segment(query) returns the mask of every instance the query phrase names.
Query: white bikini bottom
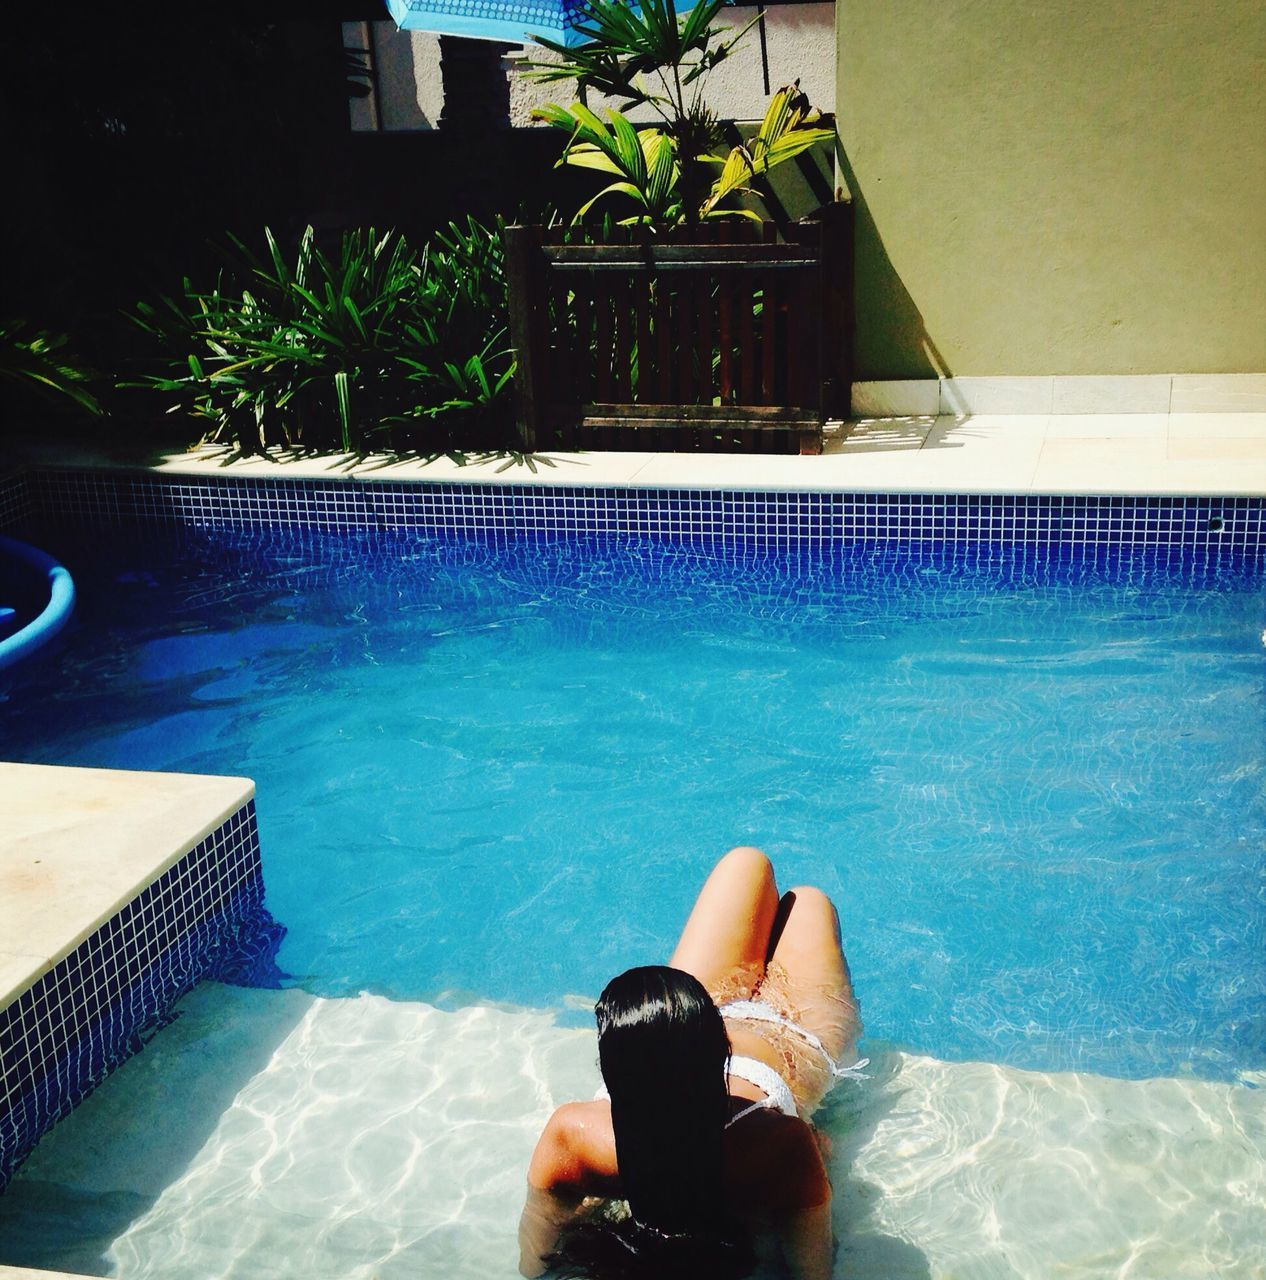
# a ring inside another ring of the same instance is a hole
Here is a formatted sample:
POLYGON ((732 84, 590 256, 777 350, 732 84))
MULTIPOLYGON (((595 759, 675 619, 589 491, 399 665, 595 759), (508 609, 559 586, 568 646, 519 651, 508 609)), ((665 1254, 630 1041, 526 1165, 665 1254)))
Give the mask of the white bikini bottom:
POLYGON ((798 1110, 789 1086, 776 1070, 760 1060, 745 1056, 737 1055, 731 1057, 728 1069, 729 1076, 744 1080, 765 1092, 766 1097, 753 1103, 732 1117, 726 1124, 727 1128, 753 1111, 759 1109, 776 1109, 785 1115, 792 1117, 798 1116, 798 1110))
MULTIPOLYGON (((840 1079, 860 1080, 869 1078, 863 1069, 869 1064, 869 1059, 861 1059, 849 1066, 842 1065, 834 1059, 818 1036, 761 1000, 739 999, 718 1005, 723 1019, 763 1022, 779 1025, 792 1032, 819 1054, 830 1074, 831 1085, 840 1079)), ((786 1080, 775 1070, 762 1061, 744 1056, 733 1056, 730 1061, 730 1074, 748 1082, 765 1092, 766 1098, 741 1112, 730 1120, 731 1124, 757 1108, 776 1109, 789 1116, 798 1116, 798 1110, 791 1090, 786 1080)))
MULTIPOLYGON (((818 1036, 762 1000, 738 999, 718 1006, 723 1019, 765 1022, 779 1025, 789 1030, 820 1055, 829 1074, 831 1085, 840 1079, 862 1080, 870 1078, 864 1069, 871 1060, 864 1058, 849 1066, 842 1066, 830 1054, 818 1036)), ((775 1109, 790 1117, 797 1117, 799 1112, 792 1090, 782 1075, 763 1061, 745 1055, 735 1055, 729 1060, 728 1075, 747 1082, 762 1090, 766 1096, 740 1111, 726 1123, 727 1128, 756 1110, 775 1109)), ((599 1086, 595 1099, 610 1099, 605 1086, 599 1086)))

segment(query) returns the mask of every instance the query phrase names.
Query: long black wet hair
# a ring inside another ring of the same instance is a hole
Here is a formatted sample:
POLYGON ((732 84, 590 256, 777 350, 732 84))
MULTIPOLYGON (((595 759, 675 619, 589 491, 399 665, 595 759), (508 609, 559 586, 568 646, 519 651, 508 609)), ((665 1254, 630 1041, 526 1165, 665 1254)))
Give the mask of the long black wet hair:
POLYGON ((664 966, 645 966, 626 971, 608 983, 596 1007, 600 1068, 610 1097, 621 1188, 629 1208, 629 1217, 588 1220, 565 1232, 551 1263, 561 1275, 607 1277, 726 1277, 746 1274, 751 1264, 749 1244, 726 1210, 723 1181, 724 1133, 730 1106, 725 1078, 731 1050, 722 1018, 704 986, 689 973, 664 966))

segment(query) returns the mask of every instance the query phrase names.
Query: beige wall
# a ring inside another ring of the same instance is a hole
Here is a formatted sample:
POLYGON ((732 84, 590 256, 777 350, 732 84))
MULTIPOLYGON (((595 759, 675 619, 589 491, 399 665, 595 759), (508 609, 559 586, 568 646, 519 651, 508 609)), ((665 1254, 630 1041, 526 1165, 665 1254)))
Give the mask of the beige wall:
POLYGON ((858 201, 858 377, 1265 371, 1266 367, 1266 4, 1261 0, 899 0, 839 0, 837 107, 845 176, 858 201))

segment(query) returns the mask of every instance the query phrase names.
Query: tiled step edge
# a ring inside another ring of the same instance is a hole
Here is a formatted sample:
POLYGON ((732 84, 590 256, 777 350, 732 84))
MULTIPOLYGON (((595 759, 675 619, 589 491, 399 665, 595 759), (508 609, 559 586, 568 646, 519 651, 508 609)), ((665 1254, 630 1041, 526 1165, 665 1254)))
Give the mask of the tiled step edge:
POLYGON ((203 978, 267 985, 282 932, 265 910, 253 787, 246 782, 243 800, 226 818, 182 855, 158 864, 157 872, 95 929, 36 976, 4 994, 0 1020, 0 1192, 47 1129, 81 1102, 110 1072, 138 1050, 170 1017, 173 1004, 203 978))
POLYGON ((1161 374, 1097 376, 962 377, 856 382, 852 389, 852 416, 867 417, 998 414, 1041 414, 1266 412, 1266 373, 1236 374, 1161 374))

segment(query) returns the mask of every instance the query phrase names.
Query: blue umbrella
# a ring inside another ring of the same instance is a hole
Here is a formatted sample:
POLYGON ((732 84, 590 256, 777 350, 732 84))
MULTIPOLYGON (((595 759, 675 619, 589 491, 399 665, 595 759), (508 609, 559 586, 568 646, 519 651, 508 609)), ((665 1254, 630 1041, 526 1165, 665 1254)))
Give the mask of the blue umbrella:
MULTIPOLYGON (((388 0, 389 11, 400 28, 449 35, 524 44, 535 34, 569 47, 585 43, 585 37, 576 29, 585 23, 584 0, 388 0)), ((677 12, 684 12, 693 7, 694 0, 677 0, 677 12)))

